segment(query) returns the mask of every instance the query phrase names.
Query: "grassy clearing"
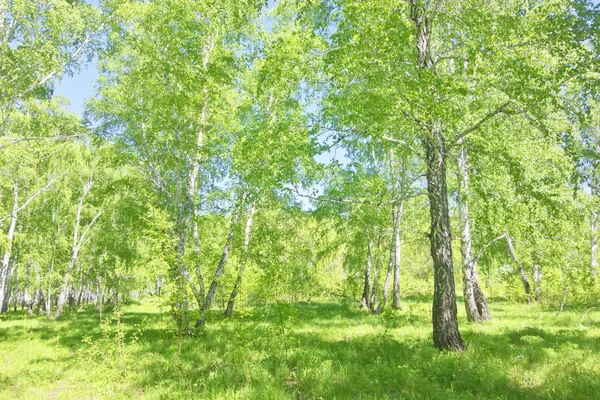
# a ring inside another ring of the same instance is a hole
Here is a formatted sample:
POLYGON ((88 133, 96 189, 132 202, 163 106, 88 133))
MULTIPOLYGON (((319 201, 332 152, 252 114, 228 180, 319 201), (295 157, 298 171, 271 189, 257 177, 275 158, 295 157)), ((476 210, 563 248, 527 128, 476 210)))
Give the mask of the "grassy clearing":
POLYGON ((114 320, 101 331, 96 314, 89 310, 72 313, 54 321, 19 313, 4 315, 0 324, 0 398, 38 399, 106 398, 299 399, 375 399, 394 398, 469 399, 473 398, 530 399, 597 399, 600 392, 600 311, 594 308, 582 318, 587 309, 571 309, 559 314, 533 306, 498 303, 491 305, 495 320, 482 325, 470 325, 461 319, 461 331, 470 348, 462 354, 440 353, 431 346, 429 299, 407 299, 401 312, 377 316, 362 311, 349 304, 317 303, 272 306, 243 312, 231 320, 224 320, 215 314, 204 331, 196 338, 182 340, 180 361, 177 361, 178 339, 170 327, 169 317, 150 304, 130 305, 124 309, 119 330, 114 320))

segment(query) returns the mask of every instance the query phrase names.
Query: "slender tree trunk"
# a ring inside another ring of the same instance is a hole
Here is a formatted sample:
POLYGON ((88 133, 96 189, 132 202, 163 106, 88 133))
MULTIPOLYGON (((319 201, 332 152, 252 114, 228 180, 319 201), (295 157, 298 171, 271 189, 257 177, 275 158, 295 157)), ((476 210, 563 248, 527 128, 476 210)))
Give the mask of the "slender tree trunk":
POLYGON ((521 277, 523 283, 527 301, 529 303, 533 302, 531 296, 532 296, 531 285, 527 276, 520 261, 517 257, 514 248, 510 234, 507 233, 506 238, 509 251, 511 257, 516 264, 517 264, 518 272, 521 277))
POLYGON ((381 313, 387 304, 387 301, 389 297, 389 288, 392 276, 395 256, 394 254, 395 250, 395 245, 394 243, 395 239, 392 235, 392 244, 390 248, 390 253, 388 262, 388 266, 384 283, 382 290, 382 299, 381 303, 377 306, 377 313, 381 313))
POLYGON ((542 299, 541 292, 542 274, 541 269, 538 263, 534 263, 533 268, 534 293, 536 301, 541 304, 542 299))
POLYGON ((222 277, 229 255, 234 233, 234 228, 240 216, 244 201, 245 201, 246 194, 244 191, 240 204, 240 210, 234 214, 231 222, 229 231, 223 251, 213 279, 205 299, 199 320, 195 324, 196 328, 203 326, 206 320, 207 313, 211 306, 219 283, 222 277))
POLYGON ((461 234, 461 248, 463 279, 463 291, 467 320, 470 322, 479 322, 491 319, 487 300, 480 287, 478 279, 478 275, 476 263, 473 259, 471 229, 468 200, 469 192, 469 178, 468 155, 467 150, 461 139, 461 148, 458 160, 458 180, 459 184, 458 197, 459 218, 461 234))
POLYGON ((53 244, 53 251, 48 274, 47 288, 47 292, 45 297, 45 301, 46 317, 50 318, 51 314, 51 310, 52 278, 53 268, 55 259, 56 239, 53 244))
POLYGON ((71 256, 63 281, 57 304, 57 309, 54 317, 59 317, 62 313, 63 308, 68 299, 69 292, 68 287, 70 276, 78 256, 80 250, 85 241, 86 236, 89 230, 103 213, 102 209, 94 216, 90 223, 86 226, 81 234, 79 234, 80 226, 81 214, 84 204, 85 198, 93 186, 93 181, 91 176, 88 181, 84 186, 82 195, 79 202, 75 222, 72 247, 71 256))
POLYGON ((57 302, 57 308, 55 313, 55 317, 58 317, 62 314, 63 308, 66 303, 68 299, 68 288, 70 276, 78 256, 79 249, 76 245, 72 250, 71 258, 64 276, 59 295, 57 302))
POLYGON ((36 267, 35 272, 36 274, 34 294, 33 302, 32 303, 33 307, 37 308, 37 313, 41 314, 42 307, 41 306, 41 292, 42 292, 40 280, 41 282, 39 267, 36 267))
MULTIPOLYGON (((174 300, 178 325, 187 331, 189 324, 189 320, 187 302, 187 291, 185 285, 186 280, 191 283, 185 262, 185 256, 190 218, 194 216, 194 234, 197 235, 197 223, 196 219, 198 206, 197 201, 198 180, 201 157, 201 151, 204 143, 207 101, 203 102, 201 128, 197 131, 196 146, 191 167, 189 171, 186 187, 185 200, 179 216, 178 228, 179 240, 177 246, 177 256, 175 268, 171 272, 172 277, 177 283, 179 292, 174 300)), ((197 301, 203 297, 199 295, 204 291, 204 286, 203 281, 199 282, 202 288, 192 288, 197 301)), ((201 279, 200 268, 196 259, 197 267, 197 274, 201 279)))
MULTIPOLYGON (((373 266, 373 283, 371 291, 370 308, 372 312, 376 312, 375 305, 376 307, 377 300, 378 278, 379 280, 380 260, 378 256, 373 263, 373 247, 370 245, 367 262, 373 266)), ((378 250, 381 251, 381 233, 378 240, 378 250)))
MULTIPOLYGON (((196 269, 195 269, 197 281, 198 282, 199 294, 203 300, 205 296, 205 286, 202 271, 200 257, 201 253, 200 252, 200 245, 198 223, 198 211, 196 207, 195 211, 194 232, 194 248, 196 269)), ((202 306, 199 304, 200 308, 202 306)))
POLYGON ((592 279, 595 280, 597 275, 598 263, 598 212, 594 211, 591 216, 591 267, 590 274, 592 279))
POLYGON ((224 315, 228 317, 232 315, 235 299, 241 286, 244 272, 247 261, 249 254, 249 245, 251 229, 255 207, 253 204, 250 209, 245 228, 244 245, 242 258, 239 269, 237 278, 231 293, 224 315))
POLYGON ((26 269, 25 286, 23 296, 23 302, 27 309, 28 315, 31 315, 33 312, 33 298, 30 293, 31 266, 31 261, 29 260, 26 264, 26 269))
POLYGON ((13 307, 13 311, 16 312, 17 310, 17 302, 19 293, 18 292, 19 286, 18 273, 19 271, 17 267, 16 260, 16 256, 14 259, 13 257, 12 268, 11 288, 10 288, 9 292, 12 292, 13 307))
POLYGON ((364 277, 364 284, 363 293, 361 301, 361 307, 368 309, 371 308, 370 299, 371 272, 372 266, 372 253, 373 241, 370 239, 368 247, 367 260, 365 268, 364 277))
POLYGON ((402 216, 403 210, 403 202, 400 202, 396 207, 396 222, 394 228, 395 251, 394 258, 394 298, 393 309, 401 309, 400 292, 400 283, 401 261, 401 246, 400 227, 399 227, 402 216))
POLYGON ((399 220, 399 216, 398 209, 395 205, 392 210, 392 217, 393 225, 390 250, 388 263, 388 267, 384 284, 382 291, 382 301, 377 308, 377 313, 381 313, 387 304, 389 296, 389 289, 395 265, 397 245, 396 247, 396 238, 398 234, 399 220))
POLYGON ((7 233, 7 248, 2 258, 2 262, 0 268, 0 314, 5 311, 6 308, 4 303, 7 291, 7 277, 9 270, 9 266, 13 241, 14 237, 17 219, 18 201, 18 185, 16 182, 13 189, 13 206, 11 215, 11 219, 8 232, 7 233))

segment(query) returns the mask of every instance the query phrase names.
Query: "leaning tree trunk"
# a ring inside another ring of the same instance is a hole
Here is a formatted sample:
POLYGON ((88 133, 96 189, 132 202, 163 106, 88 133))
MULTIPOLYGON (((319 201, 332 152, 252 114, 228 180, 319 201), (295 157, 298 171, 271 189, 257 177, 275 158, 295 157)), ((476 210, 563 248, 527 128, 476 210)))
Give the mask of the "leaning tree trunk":
POLYGON ((394 296, 393 309, 401 309, 400 294, 400 280, 401 258, 401 245, 400 230, 399 226, 403 211, 403 202, 399 202, 401 203, 396 206, 395 214, 396 224, 395 222, 393 235, 394 235, 395 250, 394 259, 394 279, 393 292, 394 296))
POLYGON ((458 180, 459 184, 457 201, 458 205, 461 236, 461 248, 463 279, 463 291, 467 320, 470 322, 479 322, 491 319, 487 301, 479 285, 476 264, 473 258, 471 230, 468 201, 469 181, 468 156, 466 147, 461 143, 462 145, 458 159, 458 180))
POLYGON ((364 273, 364 285, 363 292, 361 300, 361 307, 366 309, 370 309, 370 290, 371 280, 372 258, 372 253, 373 241, 370 239, 368 247, 367 260, 364 273))
POLYGON ((224 315, 228 317, 232 315, 234 303, 240 287, 242 282, 244 272, 248 257, 248 252, 250 237, 252 222, 255 209, 253 204, 250 209, 245 228, 244 245, 242 258, 239 269, 237 278, 230 296, 224 315))
POLYGON ((214 276, 208 291, 202 308, 200 317, 194 326, 197 328, 202 326, 205 324, 207 313, 211 306, 218 286, 221 280, 230 252, 234 232, 234 228, 238 220, 241 213, 241 209, 245 200, 246 194, 244 191, 240 204, 240 210, 234 214, 224 248, 214 276))
POLYGON ((506 238, 509 251, 511 257, 516 264, 517 264, 518 272, 522 280, 526 296, 527 302, 530 303, 532 302, 532 294, 531 285, 522 265, 522 264, 516 255, 510 234, 507 233, 506 238))

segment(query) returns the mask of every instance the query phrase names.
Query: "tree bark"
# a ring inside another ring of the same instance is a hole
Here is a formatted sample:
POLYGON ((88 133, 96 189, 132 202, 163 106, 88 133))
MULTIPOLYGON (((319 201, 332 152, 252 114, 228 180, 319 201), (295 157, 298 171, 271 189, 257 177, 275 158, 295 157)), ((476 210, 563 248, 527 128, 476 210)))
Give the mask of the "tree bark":
MULTIPOLYGON (((458 352, 464 350, 464 345, 458 329, 453 263, 452 256, 451 235, 446 177, 446 151, 444 135, 440 121, 431 120, 427 131, 422 138, 426 154, 428 196, 430 205, 431 229, 430 233, 431 253, 434 266, 434 297, 432 314, 433 336, 435 347, 442 350, 449 350, 458 352)), ((430 31, 431 25, 430 14, 438 13, 442 3, 433 3, 411 0, 410 14, 415 28, 417 57, 416 62, 417 66, 425 71, 430 70, 433 64, 430 53, 430 31), (437 9, 428 9, 431 6, 437 9)))
POLYGON ((487 301, 479 285, 477 266, 475 260, 473 259, 471 229, 468 200, 469 194, 469 178, 468 155, 466 148, 461 138, 461 147, 458 159, 458 195, 457 200, 459 212, 459 217, 461 236, 461 248, 463 279, 463 291, 467 320, 470 322, 480 322, 491 319, 487 301))
POLYGON ((388 266, 384 283, 382 290, 382 301, 378 306, 376 312, 381 313, 385 307, 387 303, 389 296, 389 288, 392 276, 394 264, 395 256, 395 236, 397 221, 396 216, 393 210, 393 232, 391 240, 390 252, 388 262, 388 266))
MULTIPOLYGON (((371 291, 371 297, 369 306, 372 312, 376 312, 375 306, 377 302, 377 294, 380 265, 380 258, 376 256, 375 262, 373 262, 373 249, 372 244, 369 249, 368 257, 367 262, 373 266, 373 283, 371 291)), ((378 250, 381 251, 381 233, 378 240, 378 250)))
POLYGON ((242 281, 245 268, 249 254, 249 245, 251 229, 255 207, 253 204, 250 209, 245 228, 244 245, 242 258, 239 269, 237 278, 231 293, 224 315, 228 317, 232 315, 235 299, 241 286, 242 281))
POLYGON ((394 266, 394 298, 393 309, 401 309, 400 292, 400 281, 401 259, 401 245, 400 230, 399 226, 403 211, 403 201, 396 206, 396 221, 393 232, 395 243, 394 266))
POLYGON ((423 141, 426 153, 428 194, 430 205, 431 232, 430 230, 431 255, 434 266, 434 297, 432 315, 434 346, 440 350, 463 351, 464 345, 458 328, 452 250, 452 242, 446 181, 446 149, 443 134, 435 125, 423 141))
POLYGON ((223 251, 213 279, 207 294, 201 311, 201 315, 195 325, 196 328, 203 326, 206 320, 207 313, 211 306, 219 283, 222 277, 229 255, 234 232, 234 228, 239 218, 246 197, 246 193, 244 191, 240 203, 240 210, 234 214, 231 222, 229 231, 223 251))
POLYGON ((62 314, 63 308, 67 301, 68 293, 68 286, 71 273, 77 259, 79 251, 79 247, 74 247, 72 251, 71 257, 64 276, 59 295, 57 302, 57 308, 55 313, 55 317, 58 317, 62 314))
POLYGON ((527 302, 529 303, 533 302, 531 297, 532 293, 531 289, 531 285, 527 276, 520 261, 517 257, 514 248, 510 234, 507 233, 506 236, 507 243, 510 255, 514 262, 517 264, 518 272, 522 280, 526 296, 527 302))
POLYGON ((55 317, 58 317, 62 314, 63 308, 68 299, 68 287, 70 276, 78 256, 80 250, 85 241, 86 236, 89 230, 101 215, 104 211, 100 210, 91 221, 84 229, 80 236, 79 234, 81 217, 81 213, 83 209, 85 198, 93 186, 93 181, 91 177, 84 186, 82 195, 79 202, 77 211, 73 237, 73 243, 71 253, 71 257, 65 274, 63 280, 60 293, 57 302, 57 308, 55 313, 55 317))
POLYGON ((591 248, 591 265, 590 274, 592 279, 595 280, 597 276, 598 262, 598 212, 594 211, 591 216, 591 238, 590 242, 591 248))
POLYGON ((534 288, 534 292, 535 298, 538 303, 541 303, 542 299, 541 292, 542 274, 541 269, 538 263, 536 262, 533 266, 533 274, 534 288))
POLYGON ((370 304, 371 299, 370 296, 371 274, 372 264, 372 252, 373 242, 374 241, 370 240, 368 246, 367 260, 364 273, 364 283, 363 292, 361 300, 361 307, 366 309, 370 309, 371 305, 370 304))
MULTIPOLYGON (((197 239, 197 220, 196 222, 198 204, 196 200, 198 188, 198 181, 201 157, 201 151, 204 144, 207 103, 207 99, 204 100, 202 109, 200 127, 198 130, 196 138, 196 147, 192 159, 193 160, 188 175, 188 180, 186 185, 185 200, 178 219, 177 227, 179 238, 176 249, 177 253, 176 263, 171 272, 171 276, 177 283, 179 293, 175 295, 174 301, 176 318, 178 319, 178 324, 182 329, 187 331, 189 324, 189 319, 187 305, 187 292, 185 286, 185 280, 193 284, 189 277, 189 273, 185 264, 185 256, 190 218, 194 216, 194 234, 197 239)), ((196 271, 197 275, 200 280, 199 284, 201 288, 192 288, 197 301, 203 297, 204 285, 200 271, 200 267, 197 260, 197 266, 196 271)), ((195 248, 197 252, 196 256, 199 257, 199 249, 198 242, 196 239, 195 248)), ((208 59, 204 59, 204 67, 206 68, 208 59)))
POLYGON ((7 291, 7 278, 9 270, 9 266, 13 241, 14 237, 17 219, 17 214, 19 206, 18 203, 18 196, 19 188, 16 182, 13 189, 13 206, 11 214, 11 220, 7 234, 7 241, 8 243, 7 248, 3 256, 0 268, 0 314, 3 313, 6 308, 4 303, 7 291))

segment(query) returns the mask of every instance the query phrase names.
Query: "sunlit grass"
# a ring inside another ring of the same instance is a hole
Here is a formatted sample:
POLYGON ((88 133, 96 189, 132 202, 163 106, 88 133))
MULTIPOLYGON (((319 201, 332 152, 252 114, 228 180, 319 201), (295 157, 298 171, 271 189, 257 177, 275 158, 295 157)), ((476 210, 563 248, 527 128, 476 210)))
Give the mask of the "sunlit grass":
POLYGON ((469 349, 461 354, 441 353, 431 347, 430 304, 427 299, 406 299, 402 311, 378 316, 357 309, 353 304, 313 303, 278 305, 244 311, 231 320, 224 320, 215 312, 204 331, 194 338, 183 339, 180 357, 178 361, 178 339, 168 316, 149 303, 126 306, 120 319, 126 336, 120 342, 115 334, 117 323, 113 320, 102 335, 97 314, 90 310, 69 314, 55 321, 19 313, 2 316, 0 324, 0 398, 42 398, 61 399, 84 398, 323 399, 431 398, 435 399, 504 398, 509 399, 562 398, 584 399, 597 398, 600 392, 600 309, 568 309, 560 313, 535 306, 500 303, 492 304, 493 321, 480 325, 472 325, 460 320, 461 331, 469 349))

